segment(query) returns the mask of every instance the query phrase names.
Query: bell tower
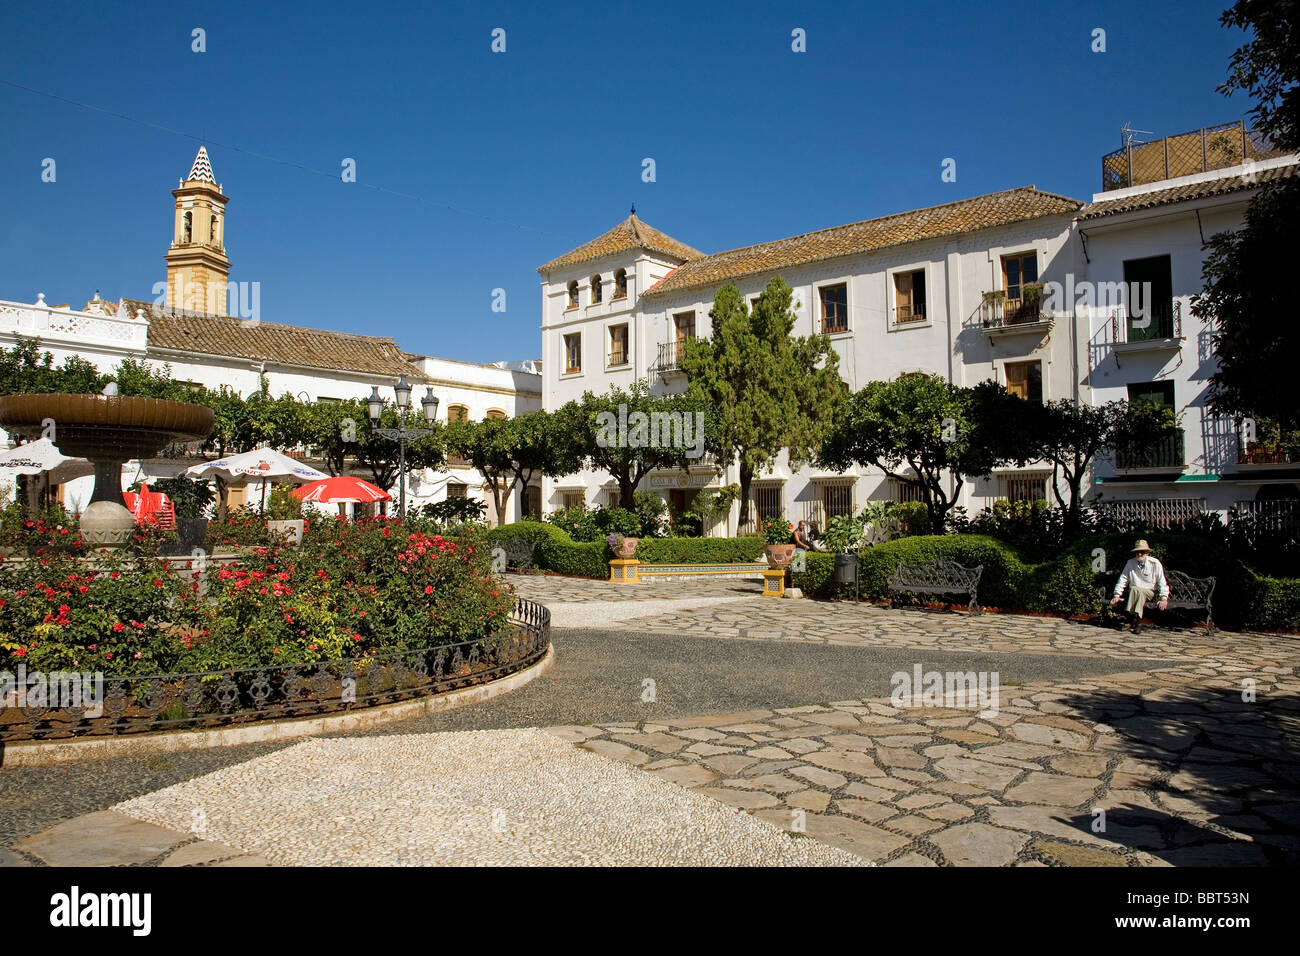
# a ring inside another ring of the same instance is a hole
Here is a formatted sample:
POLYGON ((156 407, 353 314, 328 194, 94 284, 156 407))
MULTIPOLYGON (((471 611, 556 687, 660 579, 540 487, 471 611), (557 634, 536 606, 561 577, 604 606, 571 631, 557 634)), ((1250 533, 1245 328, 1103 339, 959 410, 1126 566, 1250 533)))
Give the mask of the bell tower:
POLYGON ((172 193, 175 198, 174 238, 165 257, 167 264, 167 289, 166 304, 168 308, 220 315, 227 315, 227 285, 230 263, 224 252, 225 210, 228 199, 215 181, 206 148, 200 146, 189 174, 172 193))

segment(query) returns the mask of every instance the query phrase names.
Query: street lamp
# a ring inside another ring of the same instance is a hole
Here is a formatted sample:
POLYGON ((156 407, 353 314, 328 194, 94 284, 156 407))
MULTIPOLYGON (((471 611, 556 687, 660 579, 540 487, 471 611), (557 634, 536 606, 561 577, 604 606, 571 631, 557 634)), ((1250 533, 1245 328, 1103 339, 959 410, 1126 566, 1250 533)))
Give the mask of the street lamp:
MULTIPOLYGON (((407 441, 431 434, 432 428, 406 428, 407 414, 410 408, 412 387, 403 374, 394 387, 400 423, 398 428, 383 428, 377 427, 382 415, 384 401, 377 386, 373 386, 371 395, 367 398, 368 414, 374 426, 372 433, 399 442, 399 518, 404 520, 406 514, 405 491, 405 454, 407 441)), ((433 394, 430 386, 421 402, 425 420, 430 423, 435 423, 439 401, 433 394)))

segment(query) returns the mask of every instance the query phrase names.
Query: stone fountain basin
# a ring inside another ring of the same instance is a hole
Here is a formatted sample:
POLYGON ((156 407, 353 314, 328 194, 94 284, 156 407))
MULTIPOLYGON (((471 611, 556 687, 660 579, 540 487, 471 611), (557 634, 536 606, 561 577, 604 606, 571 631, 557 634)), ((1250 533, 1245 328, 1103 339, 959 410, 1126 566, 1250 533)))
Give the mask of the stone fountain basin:
POLYGON ((0 397, 0 427, 20 435, 39 437, 44 430, 46 420, 53 420, 54 427, 51 439, 63 454, 78 458, 125 460, 151 457, 171 442, 201 440, 210 434, 214 420, 213 410, 205 406, 152 398, 75 394, 23 394, 0 397))

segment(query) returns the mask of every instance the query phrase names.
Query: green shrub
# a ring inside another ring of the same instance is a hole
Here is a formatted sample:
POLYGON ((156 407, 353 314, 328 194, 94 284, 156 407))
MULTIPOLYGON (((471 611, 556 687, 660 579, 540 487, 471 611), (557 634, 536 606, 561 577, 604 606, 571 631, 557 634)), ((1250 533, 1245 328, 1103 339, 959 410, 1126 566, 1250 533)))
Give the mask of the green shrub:
POLYGON ((897 519, 902 529, 903 536, 917 536, 930 535, 930 525, 929 514, 924 502, 918 501, 893 503, 889 511, 889 516, 897 519))
POLYGON ((595 513, 584 506, 571 508, 562 508, 546 516, 545 520, 554 526, 561 529, 574 541, 594 541, 605 536, 595 522, 595 513))
POLYGON ((1300 579, 1283 579, 1251 574, 1250 596, 1243 625, 1250 628, 1295 630, 1300 629, 1300 579))
POLYGON ((493 529, 487 533, 487 540, 494 544, 503 544, 514 538, 522 538, 536 545, 534 560, 537 567, 563 574, 600 578, 608 578, 610 553, 606 541, 575 542, 561 527, 536 521, 522 521, 493 529))
POLYGON ((640 518, 635 512, 619 507, 597 509, 594 513, 594 523, 606 538, 610 534, 618 534, 627 537, 639 537, 642 533, 642 522, 640 518))
POLYGON ((800 589, 805 596, 826 598, 835 597, 852 596, 853 591, 852 585, 837 587, 834 583, 834 555, 820 552, 807 552, 804 556, 804 570, 790 572, 790 584, 800 589))
POLYGON ((1032 610, 1064 614, 1098 613, 1100 609, 1099 585, 1090 566, 1070 554, 1059 559, 1032 567, 1025 576, 1021 596, 1024 606, 1032 610))
POLYGON ((663 537, 667 532, 669 511, 667 503, 659 493, 648 490, 639 490, 634 493, 634 510, 641 523, 640 537, 663 537))
POLYGON ((724 564, 747 563, 762 559, 764 548, 764 540, 757 536, 736 538, 709 538, 675 537, 655 539, 641 539, 635 556, 644 564, 724 564))
POLYGON ((1002 608, 1023 607, 1020 596, 1027 567, 1013 548, 990 537, 978 535, 924 535, 903 538, 861 551, 859 567, 860 593, 865 597, 879 598, 887 596, 887 580, 900 563, 915 564, 943 558, 967 567, 984 566, 978 588, 978 597, 981 604, 1002 608))

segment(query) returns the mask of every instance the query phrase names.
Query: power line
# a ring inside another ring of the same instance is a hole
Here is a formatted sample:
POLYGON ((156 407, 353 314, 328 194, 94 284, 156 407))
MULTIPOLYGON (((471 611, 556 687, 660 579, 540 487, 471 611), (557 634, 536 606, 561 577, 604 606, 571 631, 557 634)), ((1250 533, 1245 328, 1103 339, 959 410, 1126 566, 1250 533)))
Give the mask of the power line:
MULTIPOLYGON (((213 140, 114 110, 86 103, 47 91, 33 88, 0 77, 0 84, 65 103, 82 109, 97 112, 145 127, 252 157, 272 162, 335 180, 339 180, 339 172, 318 169, 296 161, 213 140)), ((357 181, 357 184, 377 192, 489 221, 508 225, 520 230, 542 235, 552 235, 544 230, 455 205, 450 203, 396 190, 377 184, 357 181)))

